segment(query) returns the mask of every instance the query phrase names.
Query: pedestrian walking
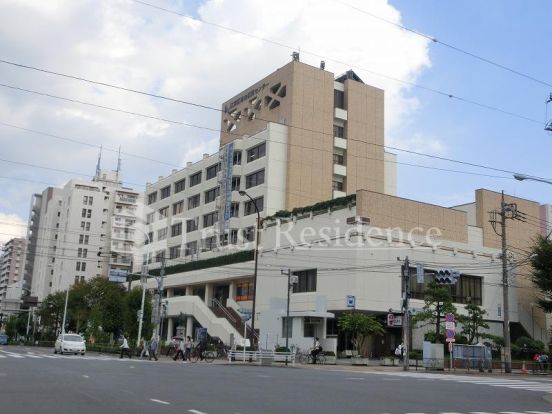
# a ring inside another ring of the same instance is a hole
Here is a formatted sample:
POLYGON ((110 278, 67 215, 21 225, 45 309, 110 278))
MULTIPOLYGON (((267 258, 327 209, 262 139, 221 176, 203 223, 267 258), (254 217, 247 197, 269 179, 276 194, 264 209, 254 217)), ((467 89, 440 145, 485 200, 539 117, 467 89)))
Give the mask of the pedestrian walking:
POLYGON ((142 359, 145 357, 149 357, 149 350, 148 352, 149 343, 146 341, 141 341, 140 346, 140 355, 139 359, 141 360, 142 359))
POLYGON ((124 354, 126 354, 130 360, 131 358, 131 354, 127 339, 126 338, 123 334, 122 337, 122 344, 120 347, 121 350, 120 357, 122 359, 124 354))
POLYGON ((395 355, 398 356, 400 361, 402 362, 404 358, 405 348, 403 343, 400 343, 395 350, 395 355))
POLYGON ((182 339, 180 339, 178 346, 178 348, 176 354, 173 359, 175 361, 177 360, 179 356, 181 356, 183 361, 184 361, 184 353, 185 349, 184 340, 182 339))
POLYGON ((191 359, 191 353, 193 344, 190 336, 188 336, 186 337, 185 348, 185 352, 184 356, 185 360, 190 361, 191 359))
POLYGON ((149 342, 149 360, 153 359, 151 358, 153 357, 157 362, 158 360, 157 356, 157 352, 159 345, 159 341, 158 336, 154 334, 149 342))

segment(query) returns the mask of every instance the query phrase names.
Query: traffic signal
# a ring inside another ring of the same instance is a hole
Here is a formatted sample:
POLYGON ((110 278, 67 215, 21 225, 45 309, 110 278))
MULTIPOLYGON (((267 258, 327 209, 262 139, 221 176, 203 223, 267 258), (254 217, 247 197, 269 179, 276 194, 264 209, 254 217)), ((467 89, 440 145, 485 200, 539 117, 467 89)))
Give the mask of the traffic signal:
POLYGON ((448 269, 441 269, 437 271, 436 271, 434 275, 435 281, 439 284, 441 284, 452 285, 457 283, 460 277, 460 272, 454 270, 448 269))

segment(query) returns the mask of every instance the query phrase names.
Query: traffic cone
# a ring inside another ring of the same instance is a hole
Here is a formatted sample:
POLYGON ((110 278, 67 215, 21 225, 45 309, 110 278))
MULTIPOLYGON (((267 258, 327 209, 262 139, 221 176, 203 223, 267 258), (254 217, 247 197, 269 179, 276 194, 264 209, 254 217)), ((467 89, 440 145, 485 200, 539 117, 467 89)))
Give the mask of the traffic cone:
POLYGON ((528 374, 528 371, 526 367, 525 362, 522 363, 521 373, 524 374, 528 374))

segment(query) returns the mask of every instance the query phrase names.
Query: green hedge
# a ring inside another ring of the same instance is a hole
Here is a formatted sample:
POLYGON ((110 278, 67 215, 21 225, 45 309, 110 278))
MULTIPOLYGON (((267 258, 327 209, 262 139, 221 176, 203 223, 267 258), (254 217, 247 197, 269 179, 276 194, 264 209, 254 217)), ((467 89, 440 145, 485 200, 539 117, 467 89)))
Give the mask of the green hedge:
POLYGON ((266 218, 265 220, 274 220, 278 218, 286 218, 312 212, 321 211, 329 209, 336 207, 341 207, 349 205, 354 205, 356 202, 356 194, 352 194, 347 196, 325 201, 320 202, 310 206, 294 208, 292 211, 282 210, 278 211, 273 215, 266 218))
MULTIPOLYGON (((208 259, 189 262, 166 267, 165 272, 166 275, 186 272, 208 268, 222 266, 249 261, 254 260, 254 250, 248 250, 208 259)), ((160 269, 155 269, 150 271, 150 274, 155 275, 159 275, 160 269)))

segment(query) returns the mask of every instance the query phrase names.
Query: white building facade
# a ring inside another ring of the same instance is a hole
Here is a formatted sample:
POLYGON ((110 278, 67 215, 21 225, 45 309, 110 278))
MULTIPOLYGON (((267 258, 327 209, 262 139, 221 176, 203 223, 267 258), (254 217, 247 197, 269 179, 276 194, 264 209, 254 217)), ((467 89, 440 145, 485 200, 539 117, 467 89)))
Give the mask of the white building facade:
MULTIPOLYGON (((13 295, 8 293, 10 289, 16 289, 20 290, 23 285, 25 246, 25 238, 13 238, 6 243, 2 249, 2 254, 0 257, 0 313, 3 313, 14 306, 6 303, 13 295)), ((20 309, 18 305, 16 309, 20 309)), ((21 295, 19 295, 20 300, 21 295)))

